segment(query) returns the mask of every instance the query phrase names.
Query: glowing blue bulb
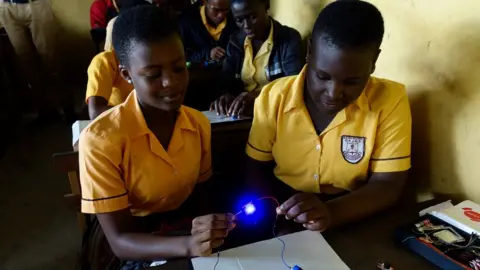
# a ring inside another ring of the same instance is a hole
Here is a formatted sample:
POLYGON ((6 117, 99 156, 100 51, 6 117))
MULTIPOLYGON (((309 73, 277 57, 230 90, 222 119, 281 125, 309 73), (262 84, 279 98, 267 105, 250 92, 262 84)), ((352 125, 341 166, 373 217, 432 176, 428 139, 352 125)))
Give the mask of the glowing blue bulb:
POLYGON ((251 203, 249 203, 244 206, 244 211, 246 215, 250 215, 254 213, 256 210, 255 206, 251 203))

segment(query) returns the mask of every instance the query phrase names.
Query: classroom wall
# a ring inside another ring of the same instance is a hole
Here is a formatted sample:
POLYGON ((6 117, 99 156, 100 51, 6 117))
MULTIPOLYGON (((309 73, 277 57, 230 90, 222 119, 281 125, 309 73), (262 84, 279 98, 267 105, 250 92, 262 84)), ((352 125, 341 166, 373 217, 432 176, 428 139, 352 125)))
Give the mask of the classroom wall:
POLYGON ((86 69, 92 58, 95 53, 95 46, 91 40, 89 32, 90 28, 89 14, 90 6, 93 0, 50 0, 56 17, 58 22, 61 47, 59 51, 59 55, 67 68, 72 70, 71 74, 75 76, 81 76, 86 75, 86 69))
MULTIPOLYGON (((413 169, 411 178, 424 198, 432 192, 440 194, 446 194, 469 198, 480 202, 480 17, 477 13, 480 9, 480 1, 476 0, 404 0, 400 1, 368 0, 381 10, 385 19, 386 33, 375 75, 403 82, 407 86, 413 114, 413 169)), ((272 0, 272 14, 283 23, 296 27, 303 36, 307 36, 316 16, 326 1, 304 0, 272 0)))

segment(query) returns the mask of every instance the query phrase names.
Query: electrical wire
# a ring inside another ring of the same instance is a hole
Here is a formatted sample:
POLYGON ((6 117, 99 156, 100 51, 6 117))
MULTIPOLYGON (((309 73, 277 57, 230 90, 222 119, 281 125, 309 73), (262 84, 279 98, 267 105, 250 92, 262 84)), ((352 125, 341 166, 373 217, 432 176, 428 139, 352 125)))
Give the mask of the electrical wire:
MULTIPOLYGON (((275 239, 276 239, 281 242, 282 246, 281 257, 282 262, 288 269, 292 269, 292 267, 285 261, 284 254, 285 253, 286 245, 285 241, 276 235, 276 226, 278 219, 278 214, 276 214, 275 219, 273 225, 272 233, 275 239)), ((275 198, 270 196, 266 196, 256 199, 255 201, 265 200, 267 199, 272 200, 276 203, 277 207, 277 208, 281 206, 280 205, 279 201, 275 198)), ((220 256, 220 252, 218 253, 217 254, 217 259, 215 264, 213 270, 216 270, 216 268, 219 263, 220 256)), ((237 213, 236 216, 242 213, 243 209, 237 213)))
MULTIPOLYGON (((284 255, 286 247, 286 245, 285 241, 280 238, 276 235, 276 226, 278 219, 278 214, 276 214, 275 220, 273 226, 272 233, 275 239, 282 243, 281 259, 284 265, 289 269, 293 268, 285 261, 284 255)), ((261 200, 268 199, 272 200, 277 204, 277 208, 280 207, 280 204, 276 198, 270 196, 266 196, 258 199, 256 200, 261 200)))
POLYGON ((275 238, 276 239, 282 243, 281 259, 284 265, 289 269, 293 268, 288 264, 286 262, 284 258, 284 253, 286 248, 286 244, 284 240, 283 240, 277 236, 275 231, 276 227, 276 223, 278 218, 278 214, 277 213, 275 220, 274 226, 273 229, 273 235, 275 238))
POLYGON ((217 255, 217 259, 215 264, 213 270, 216 270, 216 268, 219 263, 220 256, 220 252, 218 252, 217 255))

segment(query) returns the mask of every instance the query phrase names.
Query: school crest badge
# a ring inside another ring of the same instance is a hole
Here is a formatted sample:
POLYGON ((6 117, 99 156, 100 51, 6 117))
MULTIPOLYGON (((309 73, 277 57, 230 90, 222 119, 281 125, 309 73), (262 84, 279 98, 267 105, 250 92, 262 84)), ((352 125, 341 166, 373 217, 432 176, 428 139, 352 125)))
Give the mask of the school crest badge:
POLYGON ((365 144, 366 138, 362 137, 348 136, 342 136, 341 150, 344 158, 346 161, 352 164, 356 164, 360 162, 363 158, 365 154, 365 144))

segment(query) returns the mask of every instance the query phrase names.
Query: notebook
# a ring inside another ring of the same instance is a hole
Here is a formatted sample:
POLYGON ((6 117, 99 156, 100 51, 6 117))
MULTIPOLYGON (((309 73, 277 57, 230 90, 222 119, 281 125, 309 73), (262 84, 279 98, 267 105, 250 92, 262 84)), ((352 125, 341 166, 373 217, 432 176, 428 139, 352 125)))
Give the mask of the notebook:
POLYGON ((81 132, 84 129, 88 126, 91 121, 89 120, 78 120, 80 121, 76 121, 72 126, 72 145, 75 145, 79 139, 81 132))
MULTIPOLYGON (((286 243, 284 255, 285 262, 291 266, 297 265, 304 270, 319 270, 323 269, 330 270, 342 270, 349 269, 347 266, 333 250, 320 233, 309 231, 304 231, 280 237, 286 243)), ((224 251, 220 253, 218 264, 215 269, 218 270, 229 270, 288 269, 281 260, 282 243, 276 239, 268 240, 224 251)), ((217 259, 217 254, 214 254, 210 257, 192 259, 193 270, 210 270, 214 269, 217 259)))
POLYGON ((240 121, 250 119, 252 118, 250 117, 246 117, 234 118, 223 115, 217 115, 217 113, 213 111, 202 111, 202 112, 209 120, 211 124, 222 123, 240 121))

